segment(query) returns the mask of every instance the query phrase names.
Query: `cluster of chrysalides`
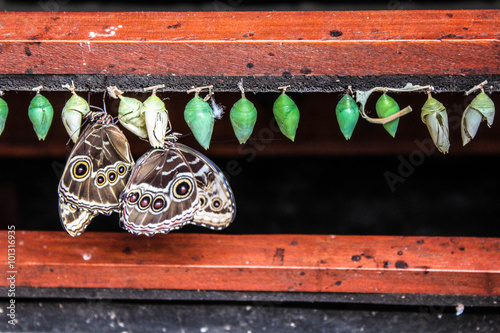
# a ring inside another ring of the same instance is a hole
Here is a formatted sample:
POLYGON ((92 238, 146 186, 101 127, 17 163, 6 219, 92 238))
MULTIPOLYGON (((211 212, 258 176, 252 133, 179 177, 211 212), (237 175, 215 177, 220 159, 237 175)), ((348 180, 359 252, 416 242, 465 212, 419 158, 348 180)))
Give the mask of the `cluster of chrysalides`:
MULTIPOLYGON (((163 146, 169 124, 168 112, 163 101, 156 94, 157 89, 162 88, 162 85, 145 88, 146 91, 152 90, 152 95, 142 102, 137 99, 123 96, 123 92, 116 87, 108 87, 108 91, 112 97, 120 99, 118 114, 118 119, 123 126, 141 138, 148 139, 151 145, 156 148, 163 146)), ((194 92, 195 96, 187 103, 184 112, 184 117, 195 138, 203 148, 208 149, 211 140, 215 119, 222 117, 223 109, 215 103, 213 96, 213 86, 205 86, 191 89, 188 93, 194 92), (207 88, 208 92, 204 98, 200 97, 200 93, 207 88)), ((251 135, 257 118, 257 111, 253 103, 246 98, 242 83, 238 84, 242 97, 230 109, 230 120, 239 143, 245 143, 251 135)), ((294 141, 300 115, 296 105, 290 97, 285 94, 287 86, 278 88, 283 92, 277 99, 273 107, 273 112, 280 129, 285 136, 294 141)), ((80 134, 81 122, 85 115, 90 112, 90 107, 86 100, 76 94, 74 86, 65 85, 73 94, 66 103, 62 111, 63 124, 71 138, 75 143, 80 134)), ((40 92, 42 86, 32 89, 37 92, 29 107, 29 117, 33 124, 34 129, 39 139, 44 140, 51 125, 54 111, 52 105, 40 92)), ((8 112, 8 107, 6 102, 0 97, 0 135, 4 128, 8 112)), ((0 92, 0 96, 4 93, 0 92)))
MULTIPOLYGON (((412 110, 409 106, 401 110, 396 101, 386 93, 390 91, 401 92, 427 89, 428 99, 422 107, 421 118, 426 125, 437 148, 443 153, 447 153, 449 149, 449 131, 447 111, 444 105, 431 96, 432 86, 414 86, 410 84, 400 89, 378 87, 366 92, 357 91, 357 102, 353 98, 351 89, 341 98, 336 107, 336 116, 341 132, 348 141, 351 137, 360 115, 370 122, 381 124, 393 138, 396 133, 400 117, 412 110), (378 118, 369 118, 364 111, 364 106, 369 95, 375 91, 383 91, 375 106, 378 118)), ((117 87, 108 87, 109 95, 120 99, 118 118, 122 125, 140 137, 149 140, 153 147, 162 147, 169 124, 168 112, 162 100, 156 96, 156 90, 164 86, 163 85, 146 88, 145 91, 152 90, 152 95, 143 102, 131 97, 125 97, 117 87)), ((188 93, 194 92, 195 96, 187 103, 184 112, 184 117, 194 136, 203 148, 208 149, 213 132, 214 120, 221 117, 222 109, 213 100, 213 85, 190 89, 188 93), (209 90, 203 99, 200 94, 205 89, 209 90)), ((493 101, 484 91, 483 86, 488 82, 484 81, 467 92, 466 95, 478 90, 481 91, 466 108, 462 115, 461 130, 463 146, 474 138, 482 121, 486 121, 489 127, 493 124, 495 109, 493 101)), ((241 97, 230 109, 230 120, 239 143, 245 143, 251 135, 257 118, 257 111, 253 103, 246 98, 242 82, 237 85, 241 91, 241 97)), ((288 86, 277 88, 283 91, 273 104, 273 114, 282 133, 290 140, 294 141, 300 117, 299 108, 286 93, 288 86)), ((54 112, 51 103, 40 93, 41 87, 32 89, 37 92, 28 109, 28 114, 39 140, 44 140, 50 128, 54 112)), ((62 117, 65 128, 74 142, 79 136, 82 117, 90 111, 87 101, 75 93, 74 87, 66 86, 74 93, 63 108, 62 117)), ((0 97, 0 135, 4 128, 8 112, 7 103, 0 97)))
MULTIPOLYGON (((108 87, 108 91, 112 97, 120 99, 118 118, 122 125, 140 137, 148 139, 153 147, 162 147, 168 125, 168 113, 163 102, 156 95, 156 90, 164 86, 160 85, 144 89, 153 91, 152 95, 142 102, 134 98, 123 96, 123 92, 116 87, 108 87)), ((214 126, 214 121, 221 118, 224 109, 215 102, 213 95, 213 86, 204 86, 191 89, 186 92, 196 94, 187 104, 184 111, 184 119, 198 142, 205 149, 209 148, 214 126), (208 93, 202 98, 199 94, 208 88, 208 93)), ((257 118, 257 111, 253 103, 246 98, 242 82, 238 84, 241 91, 241 97, 232 107, 230 111, 230 120, 236 137, 241 144, 245 143, 252 134, 257 118)), ((284 90, 274 103, 273 112, 280 129, 284 135, 293 141, 298 125, 300 115, 297 107, 291 98, 285 94, 287 86, 278 88, 284 90)))
MULTIPOLYGON (((443 153, 448 153, 449 147, 449 131, 448 118, 445 106, 432 96, 433 86, 415 86, 409 84, 403 88, 391 88, 377 87, 365 92, 357 91, 357 101, 354 101, 349 88, 347 94, 340 100, 336 108, 336 115, 341 130, 348 141, 352 134, 360 115, 372 123, 382 124, 386 130, 391 136, 395 137, 400 117, 412 111, 410 106, 400 110, 399 106, 393 98, 387 95, 388 91, 400 92, 427 91, 428 98, 421 109, 421 120, 426 124, 435 145, 443 153), (366 115, 364 107, 369 96, 373 91, 382 91, 383 93, 376 102, 376 112, 379 118, 371 118, 366 115), (361 108, 356 103, 360 102, 361 108)), ((464 146, 474 138, 482 121, 486 121, 489 127, 493 124, 495 109, 493 101, 484 91, 483 86, 488 83, 485 81, 466 92, 466 96, 475 91, 480 90, 479 94, 472 100, 463 113, 461 123, 461 131, 462 141, 464 146)))

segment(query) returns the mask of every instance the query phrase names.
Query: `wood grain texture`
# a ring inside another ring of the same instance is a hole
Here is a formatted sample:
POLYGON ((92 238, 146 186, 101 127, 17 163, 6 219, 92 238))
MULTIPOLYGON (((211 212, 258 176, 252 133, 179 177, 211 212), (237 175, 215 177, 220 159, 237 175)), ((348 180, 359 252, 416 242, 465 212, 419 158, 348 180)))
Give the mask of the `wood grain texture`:
POLYGON ((399 75, 405 74, 484 75, 500 73, 497 23, 500 16, 500 10, 470 10, 466 11, 385 11, 335 12, 225 12, 173 13, 169 12, 127 13, 0 13, 0 74, 98 74, 121 75, 125 74, 202 75, 228 76, 249 75, 257 76, 308 75, 399 75))
MULTIPOLYGON (((310 292, 404 293, 421 294, 478 295, 500 295, 500 240, 491 238, 397 237, 310 235, 244 235, 238 236, 199 234, 175 234, 150 238, 133 236, 126 233, 86 233, 75 239, 62 232, 17 231, 16 236, 16 287, 107 288, 128 288, 202 290, 310 292)), ((3 230, 0 234, 0 253, 6 258, 7 233, 3 230)), ((5 273, 10 270, 4 260, 1 267, 5 273)), ((8 281, 4 278, 0 285, 7 286, 8 281)))

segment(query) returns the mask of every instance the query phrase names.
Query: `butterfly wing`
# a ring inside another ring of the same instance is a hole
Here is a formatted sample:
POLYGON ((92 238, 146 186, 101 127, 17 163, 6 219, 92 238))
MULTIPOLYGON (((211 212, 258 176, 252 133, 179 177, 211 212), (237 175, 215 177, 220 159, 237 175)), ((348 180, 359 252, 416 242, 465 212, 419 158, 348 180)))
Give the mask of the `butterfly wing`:
POLYGON ((157 233, 167 233, 172 230, 180 228, 193 219, 195 213, 199 208, 199 203, 196 182, 192 171, 185 159, 183 154, 176 149, 168 147, 162 149, 152 149, 145 153, 137 162, 131 174, 129 181, 121 195, 122 205, 120 212, 120 225, 131 233, 138 235, 142 234, 151 236, 157 233))
POLYGON ((98 215, 98 212, 85 209, 81 208, 69 202, 61 195, 59 198, 59 211, 61 222, 66 231, 72 236, 77 236, 81 234, 86 228, 92 219, 94 217, 98 215))
POLYGON ((175 147, 182 152, 195 177, 198 190, 198 195, 200 202, 200 210, 197 211, 191 224, 193 224, 218 230, 225 228, 233 221, 236 213, 236 208, 233 194, 227 180, 220 169, 209 159, 202 154, 191 148, 181 144, 175 144, 175 147))
POLYGON ((119 196, 125 186, 134 163, 130 151, 129 143, 121 131, 116 125, 97 122, 89 125, 79 138, 68 159, 58 187, 59 203, 59 214, 63 226, 70 235, 77 236, 83 232, 93 217, 100 213, 107 215, 119 209, 119 196))

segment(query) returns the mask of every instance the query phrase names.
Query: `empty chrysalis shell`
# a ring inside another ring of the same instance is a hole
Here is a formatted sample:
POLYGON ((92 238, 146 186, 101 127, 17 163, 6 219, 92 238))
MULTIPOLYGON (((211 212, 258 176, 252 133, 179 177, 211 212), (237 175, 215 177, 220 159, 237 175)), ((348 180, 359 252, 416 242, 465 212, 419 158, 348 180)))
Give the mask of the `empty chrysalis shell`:
MULTIPOLYGON (((393 98, 384 93, 384 94, 380 96, 376 103, 376 112, 379 118, 384 118, 389 116, 399 111, 400 111, 399 105, 397 103, 393 98)), ((396 119, 382 125, 392 137, 396 137, 395 136, 399 122, 399 118, 396 119)))
POLYGON ((143 103, 136 98, 126 97, 119 95, 120 101, 118 112, 118 117, 119 121, 123 126, 136 135, 144 139, 148 138, 148 133, 145 120, 141 112, 143 109, 143 103))
POLYGON ((421 116, 422 121, 426 124, 433 141, 438 150, 444 154, 448 153, 450 144, 449 141, 449 131, 448 118, 447 114, 446 109, 442 103, 438 101, 429 94, 428 98, 422 107, 421 116))
POLYGON ((338 103, 336 107, 336 116, 340 129, 344 136, 346 140, 349 140, 351 137, 359 118, 359 108, 355 101, 350 94, 345 94, 338 103))
POLYGON ((169 122, 168 115, 164 102, 154 93, 144 101, 141 109, 141 113, 143 116, 145 121, 148 137, 150 143, 154 148, 158 148, 163 147, 169 122))
POLYGON ((54 110, 48 99, 43 96, 38 91, 34 98, 32 99, 28 109, 28 115, 31 122, 39 140, 44 140, 48 132, 52 122, 54 110))
POLYGON ((214 118, 219 120, 223 118, 222 117, 224 113, 224 109, 225 107, 223 105, 219 104, 216 103, 214 98, 212 95, 210 99, 210 104, 213 112, 214 118))
POLYGON ((61 116, 62 118, 63 124, 68 134, 74 143, 76 143, 79 136, 82 122, 82 118, 90 111, 89 105, 85 99, 79 96, 73 92, 72 97, 68 100, 63 108, 61 116))
POLYGON ((240 144, 244 144, 252 134, 254 126, 256 122, 257 116, 257 111, 253 103, 248 100, 245 96, 242 96, 233 106, 230 111, 230 118, 233 129, 236 136, 240 144))
POLYGON ((273 106, 273 113, 275 118, 282 133, 288 138, 293 141, 294 141, 300 117, 299 109, 298 108, 291 98, 286 95, 285 90, 283 92, 276 100, 273 106))
POLYGON ((463 144, 464 146, 472 140, 475 136, 477 132, 481 122, 485 120, 489 128, 493 124, 495 113, 495 107, 493 102, 489 96, 482 91, 474 98, 464 111, 461 122, 461 133, 463 144))
POLYGON ((1 135, 4 129, 8 113, 8 106, 4 99, 0 98, 0 135, 1 135))
POLYGON ((184 115, 185 120, 199 144, 205 149, 209 148, 211 137, 213 132, 214 122, 214 117, 213 112, 209 104, 196 94, 187 104, 185 108, 184 115))

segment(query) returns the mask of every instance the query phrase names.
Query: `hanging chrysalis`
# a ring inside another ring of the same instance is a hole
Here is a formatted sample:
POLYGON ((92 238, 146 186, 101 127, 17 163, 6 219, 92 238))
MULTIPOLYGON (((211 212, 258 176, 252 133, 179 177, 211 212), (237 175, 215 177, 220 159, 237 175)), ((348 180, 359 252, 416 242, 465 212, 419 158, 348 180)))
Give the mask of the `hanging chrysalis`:
POLYGON ((428 90, 432 87, 428 86, 413 85, 412 83, 408 83, 402 88, 375 87, 367 91, 356 90, 356 101, 359 105, 359 113, 364 119, 371 123, 384 125, 384 126, 394 138, 400 116, 401 117, 413 111, 410 105, 400 110, 396 102, 385 94, 388 92, 413 92, 425 90, 428 90), (372 118, 368 116, 365 110, 365 107, 369 98, 373 92, 377 92, 380 91, 384 93, 379 99, 376 105, 379 118, 372 118), (382 118, 380 114, 387 114, 388 116, 382 118))
POLYGON ((214 116, 213 111, 207 101, 212 94, 211 90, 213 86, 207 86, 190 89, 187 93, 195 92, 195 96, 187 103, 184 113, 184 118, 196 139, 203 148, 208 149, 209 147, 214 125, 214 116), (199 96, 199 93, 207 87, 210 91, 204 99, 199 96))
POLYGON ((463 144, 464 146, 474 138, 482 121, 486 121, 489 128, 493 124, 495 113, 495 107, 493 102, 489 96, 484 91, 483 86, 488 82, 485 81, 468 91, 466 95, 480 88, 481 91, 471 102, 464 111, 461 122, 461 133, 463 144))
POLYGON ((291 86, 286 86, 277 88, 283 90, 282 94, 277 98, 273 106, 273 113, 275 118, 282 133, 288 138, 293 141, 294 141, 300 117, 299 109, 298 108, 291 98, 286 95, 286 89, 291 86))
POLYGON ((32 99, 28 109, 28 115, 31 122, 39 140, 44 140, 48 132, 52 122, 53 116, 53 108, 47 98, 40 94, 40 90, 44 87, 41 86, 33 89, 36 93, 35 97, 32 99))
POLYGON ((238 84, 242 97, 235 103, 231 109, 230 114, 230 118, 233 129, 236 136, 240 144, 244 144, 252 134, 254 126, 256 122, 257 116, 257 111, 253 103, 248 100, 245 96, 242 80, 238 84))
MULTIPOLYGON (((1 135, 4 129, 6 120, 8 115, 8 106, 4 99, 0 98, 0 135, 1 135)), ((3 93, 4 92, 0 91, 0 96, 3 96, 3 93)))
POLYGON ((169 122, 168 111, 166 110, 164 102, 156 95, 156 90, 165 86, 163 85, 157 85, 149 88, 145 88, 144 91, 148 91, 152 90, 152 95, 144 101, 141 110, 141 114, 144 119, 150 144, 155 148, 160 148, 164 146, 167 129, 169 126, 169 122))
POLYGON ((448 118, 447 114, 446 109, 443 104, 432 97, 430 92, 428 92, 428 98, 422 107, 421 116, 422 121, 426 124, 435 145, 439 151, 445 154, 448 153, 450 144, 449 141, 449 131, 448 118))
POLYGON ((148 138, 148 134, 145 120, 141 113, 143 106, 142 102, 135 98, 127 97, 123 96, 123 92, 116 87, 112 86, 107 88, 109 93, 112 98, 119 98, 120 100, 118 111, 118 119, 121 124, 127 129, 133 133, 141 138, 146 139, 148 138))
POLYGON ((348 87, 348 91, 341 99, 338 103, 336 107, 336 116, 340 129, 346 140, 349 140, 351 137, 359 118, 359 108, 357 104, 353 98, 350 93, 352 93, 351 87, 348 87))
MULTIPOLYGON (((399 105, 397 103, 393 98, 389 96, 384 92, 384 94, 380 96, 376 103, 376 113, 380 118, 384 118, 396 113, 400 111, 399 105)), ((399 118, 391 121, 387 123, 383 124, 383 126, 389 134, 393 137, 395 136, 399 122, 399 118)))
POLYGON ((85 99, 79 96, 75 92, 75 87, 73 83, 71 87, 67 84, 62 87, 69 89, 72 93, 72 97, 68 100, 63 108, 61 116, 62 118, 63 124, 68 134, 74 143, 76 143, 80 134, 80 130, 82 122, 83 117, 90 111, 89 105, 85 99))

